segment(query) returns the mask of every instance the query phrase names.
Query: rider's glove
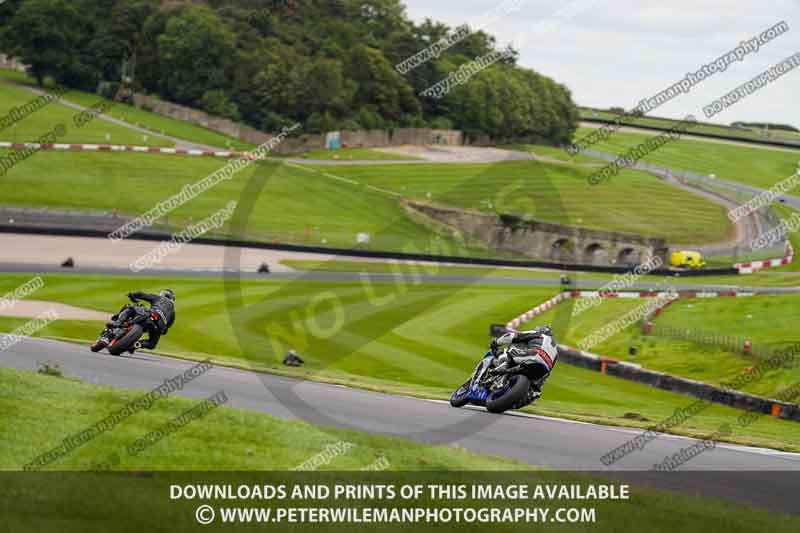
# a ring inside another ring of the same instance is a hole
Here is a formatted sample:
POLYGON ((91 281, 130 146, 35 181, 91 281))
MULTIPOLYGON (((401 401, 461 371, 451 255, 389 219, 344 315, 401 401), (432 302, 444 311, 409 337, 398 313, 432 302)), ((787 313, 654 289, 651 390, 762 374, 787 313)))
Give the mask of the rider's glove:
POLYGON ((493 339, 490 344, 490 349, 492 353, 492 354, 496 354, 498 350, 499 346, 496 339, 493 339))

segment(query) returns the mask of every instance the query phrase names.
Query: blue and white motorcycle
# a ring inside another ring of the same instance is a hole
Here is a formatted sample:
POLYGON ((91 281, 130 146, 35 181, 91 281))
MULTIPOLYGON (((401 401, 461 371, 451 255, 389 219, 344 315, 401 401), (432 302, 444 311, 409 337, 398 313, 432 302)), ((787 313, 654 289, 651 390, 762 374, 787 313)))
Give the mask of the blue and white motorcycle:
POLYGON ((543 357, 526 357, 524 361, 516 361, 513 356, 514 349, 511 343, 515 338, 515 333, 505 333, 491 345, 497 348, 488 351, 477 365, 471 378, 455 391, 451 397, 450 402, 453 407, 462 407, 468 404, 483 406, 491 413, 501 413, 510 409, 519 409, 534 402, 541 394, 541 389, 554 364, 557 349, 551 337, 547 336, 544 340, 550 345, 542 346, 543 357))

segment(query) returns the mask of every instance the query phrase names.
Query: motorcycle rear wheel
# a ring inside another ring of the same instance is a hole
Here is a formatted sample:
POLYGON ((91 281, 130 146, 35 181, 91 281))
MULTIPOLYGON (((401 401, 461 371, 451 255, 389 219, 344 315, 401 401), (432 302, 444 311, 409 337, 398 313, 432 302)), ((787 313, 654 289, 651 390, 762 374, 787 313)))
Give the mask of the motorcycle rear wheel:
POLYGON ((134 343, 140 339, 144 332, 144 328, 140 325, 134 324, 124 336, 118 339, 116 343, 109 347, 109 352, 113 355, 119 355, 128 350, 134 343))
POLYGON ((530 381, 527 377, 521 374, 516 374, 509 377, 508 385, 498 393, 492 393, 486 401, 486 408, 489 412, 496 413, 502 413, 507 410, 511 409, 525 398, 531 386, 530 381))

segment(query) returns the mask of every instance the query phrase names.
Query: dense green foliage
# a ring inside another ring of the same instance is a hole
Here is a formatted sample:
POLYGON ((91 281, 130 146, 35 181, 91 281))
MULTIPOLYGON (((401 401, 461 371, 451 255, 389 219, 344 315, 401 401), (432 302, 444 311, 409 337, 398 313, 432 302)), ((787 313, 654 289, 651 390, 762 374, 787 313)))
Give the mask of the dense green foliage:
POLYGON ((394 66, 454 31, 446 25, 428 20, 418 25, 410 21, 400 0, 212 0, 201 2, 142 0, 10 0, 0 6, 0 50, 20 58, 40 83, 49 77, 69 87, 94 91, 104 82, 116 83, 129 81, 134 89, 246 123, 269 132, 300 121, 306 132, 401 127, 452 127, 502 140, 527 139, 561 143, 570 142, 579 115, 568 90, 550 79, 515 64, 516 52, 484 70, 439 100, 419 94, 457 70, 459 66, 496 50, 496 39, 480 31, 471 33, 437 57, 402 75, 394 66))

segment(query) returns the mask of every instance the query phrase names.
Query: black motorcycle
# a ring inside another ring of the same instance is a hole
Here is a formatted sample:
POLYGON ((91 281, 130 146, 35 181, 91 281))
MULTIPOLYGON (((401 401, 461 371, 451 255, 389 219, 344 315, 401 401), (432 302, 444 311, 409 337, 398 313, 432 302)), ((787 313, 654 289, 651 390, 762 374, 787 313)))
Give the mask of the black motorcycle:
MULTIPOLYGON (((455 391, 451 397, 450 402, 453 407, 462 407, 468 404, 483 406, 491 413, 501 413, 510 409, 519 409, 534 402, 540 396, 543 383, 542 370, 535 365, 516 365, 509 353, 510 346, 505 346, 494 351, 490 349, 477 365, 471 378, 455 391)), ((502 344, 502 337, 497 341, 502 344)))
POLYGON ((97 340, 90 346, 91 352, 98 352, 106 348, 113 355, 120 355, 127 351, 132 353, 141 346, 140 339, 148 328, 150 321, 155 322, 161 319, 155 312, 151 311, 145 306, 139 303, 133 303, 125 306, 120 312, 117 320, 110 323, 101 333, 97 340))

